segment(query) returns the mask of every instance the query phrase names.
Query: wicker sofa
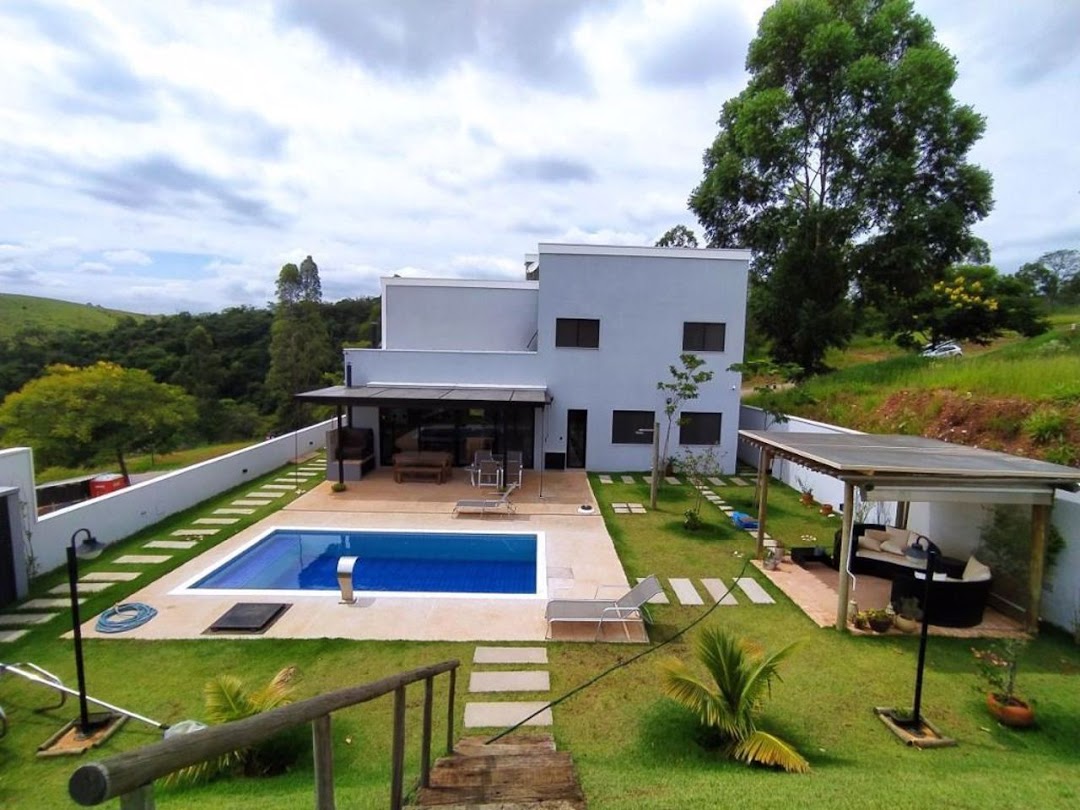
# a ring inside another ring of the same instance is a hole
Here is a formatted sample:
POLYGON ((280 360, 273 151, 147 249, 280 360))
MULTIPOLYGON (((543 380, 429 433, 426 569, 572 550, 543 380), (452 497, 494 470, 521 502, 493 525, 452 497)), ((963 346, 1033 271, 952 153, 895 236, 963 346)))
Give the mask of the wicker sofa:
POLYGON ((991 571, 972 556, 960 577, 952 577, 942 573, 935 574, 930 583, 929 599, 926 603, 926 572, 904 571, 893 577, 890 600, 897 608, 904 599, 914 598, 920 609, 925 610, 928 624, 950 627, 971 627, 981 623, 992 584, 991 571))
MULTIPOLYGON (((928 538, 916 532, 878 524, 854 523, 853 535, 849 553, 849 570, 855 574, 867 574, 892 580, 895 574, 905 571, 919 570, 925 567, 925 555, 909 556, 908 548, 925 549, 932 545, 928 538)), ((834 560, 841 561, 841 530, 837 530, 834 539, 834 560)))

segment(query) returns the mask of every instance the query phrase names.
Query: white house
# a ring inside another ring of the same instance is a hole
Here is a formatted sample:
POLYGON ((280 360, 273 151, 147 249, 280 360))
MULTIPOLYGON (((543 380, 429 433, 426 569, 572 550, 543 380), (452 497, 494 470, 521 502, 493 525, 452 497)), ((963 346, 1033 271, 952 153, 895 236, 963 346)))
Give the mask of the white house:
POLYGON ((738 249, 687 249, 540 244, 538 256, 527 257, 525 278, 519 281, 397 278, 382 279, 382 347, 344 350, 346 385, 300 394, 301 399, 335 404, 347 411, 350 426, 374 429, 378 463, 387 466, 397 450, 449 450, 458 466, 470 463, 476 449, 521 450, 526 467, 644 470, 651 466, 651 428, 657 420, 665 431, 664 394, 657 387, 684 351, 700 356, 715 375, 679 415, 683 424, 674 426, 669 453, 676 454, 680 446, 714 445, 725 473, 735 471, 741 375, 726 369, 743 358, 749 251, 738 249))

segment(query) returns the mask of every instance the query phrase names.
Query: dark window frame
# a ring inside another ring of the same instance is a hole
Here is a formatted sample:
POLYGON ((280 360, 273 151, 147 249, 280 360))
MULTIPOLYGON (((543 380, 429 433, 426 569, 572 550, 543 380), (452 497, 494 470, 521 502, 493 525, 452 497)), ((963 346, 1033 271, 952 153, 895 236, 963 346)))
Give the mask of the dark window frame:
POLYGON ((595 318, 556 318, 555 341, 556 348, 599 348, 600 326, 600 320, 595 318))
POLYGON ((723 419, 723 412, 699 412, 683 411, 680 416, 679 425, 680 425, 679 444, 689 446, 717 446, 721 443, 723 419), (713 430, 713 424, 708 424, 704 427, 693 423, 715 417, 715 441, 702 441, 711 437, 713 430))
POLYGON ((725 352, 726 340, 726 323, 720 322, 683 322, 683 352, 725 352))
POLYGON ((653 440, 652 431, 656 422, 656 415, 654 411, 634 410, 612 410, 612 425, 611 440, 612 444, 651 444, 653 440), (631 416, 640 420, 640 424, 621 424, 619 422, 632 421, 631 416), (644 428, 648 428, 648 433, 638 433, 637 431, 644 428))

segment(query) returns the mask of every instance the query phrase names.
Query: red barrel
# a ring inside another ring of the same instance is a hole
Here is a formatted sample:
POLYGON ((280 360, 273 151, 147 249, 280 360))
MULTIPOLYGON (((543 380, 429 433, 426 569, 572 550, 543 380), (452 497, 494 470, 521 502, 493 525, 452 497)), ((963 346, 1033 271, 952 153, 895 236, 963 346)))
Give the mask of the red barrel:
POLYGON ((89 481, 90 498, 97 497, 121 489, 126 486, 124 476, 115 473, 99 474, 89 481))

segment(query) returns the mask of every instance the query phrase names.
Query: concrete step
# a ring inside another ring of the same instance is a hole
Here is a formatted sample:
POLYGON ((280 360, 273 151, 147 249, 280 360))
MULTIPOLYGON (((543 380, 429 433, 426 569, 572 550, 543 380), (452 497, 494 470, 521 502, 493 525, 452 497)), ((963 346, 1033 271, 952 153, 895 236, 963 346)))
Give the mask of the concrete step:
MULTIPOLYGON (((517 702, 471 702, 466 704, 464 715, 464 727, 469 728, 506 728, 520 723, 527 717, 547 705, 547 701, 517 702)), ((549 726, 553 724, 551 709, 545 709, 524 724, 531 726, 549 726)))

